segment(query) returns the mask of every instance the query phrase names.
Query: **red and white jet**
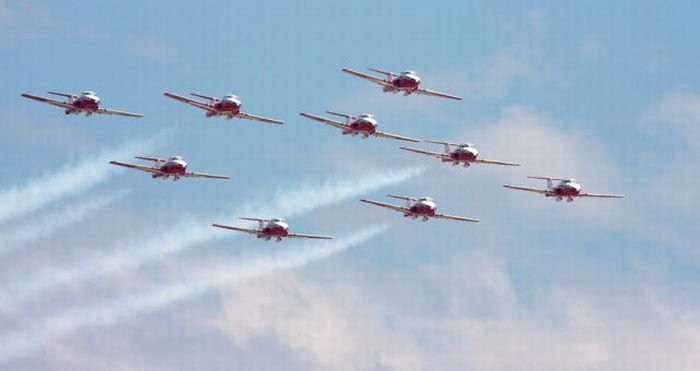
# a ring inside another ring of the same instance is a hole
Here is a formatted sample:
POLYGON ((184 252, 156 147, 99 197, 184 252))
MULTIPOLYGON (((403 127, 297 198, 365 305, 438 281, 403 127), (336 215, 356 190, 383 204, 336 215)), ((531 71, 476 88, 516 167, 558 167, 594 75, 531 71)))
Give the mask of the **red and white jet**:
POLYGON ((375 83, 383 86, 383 91, 395 93, 402 92, 407 96, 414 93, 416 94, 432 96, 446 98, 456 100, 462 100, 462 97, 436 91, 420 88, 421 79, 415 71, 405 71, 400 73, 396 73, 369 68, 370 71, 384 75, 384 77, 378 77, 355 71, 344 67, 341 71, 375 83))
POLYGON ((370 136, 380 137, 412 142, 419 142, 419 140, 413 138, 382 132, 377 130, 377 121, 373 114, 365 113, 357 116, 329 111, 326 111, 327 114, 346 118, 345 123, 302 112, 300 115, 307 118, 341 129, 343 135, 350 135, 354 136, 361 135, 363 139, 367 139, 370 136))
POLYGON ((202 173, 188 172, 187 169, 188 165, 182 156, 175 155, 166 160, 157 158, 136 156, 135 158, 140 160, 153 161, 154 163, 153 167, 144 166, 114 161, 110 161, 110 164, 131 168, 151 173, 154 179, 159 178, 166 180, 172 176, 174 181, 176 181, 182 177, 194 177, 220 179, 230 179, 230 177, 228 176, 202 173))
POLYGON ((440 153, 408 147, 400 147, 401 149, 429 156, 435 157, 446 163, 451 163, 454 167, 461 163, 465 167, 469 167, 470 165, 475 163, 511 166, 521 166, 517 163, 478 158, 479 152, 471 143, 465 143, 459 144, 446 142, 432 141, 426 141, 426 142, 444 145, 444 153, 440 153), (452 150, 451 146, 457 147, 452 150))
POLYGON ((360 201, 397 211, 404 214, 404 217, 409 217, 415 220, 420 217, 422 217, 422 221, 427 222, 430 218, 447 219, 469 222, 479 222, 479 219, 468 218, 459 216, 455 216, 444 214, 440 214, 436 212, 437 207, 435 202, 432 198, 428 197, 415 198, 402 196, 388 195, 388 197, 404 200, 406 201, 406 206, 404 207, 392 205, 366 199, 361 199, 360 201))
POLYGON ((99 108, 101 100, 93 91, 85 91, 79 95, 55 92, 47 92, 50 94, 68 98, 68 102, 22 93, 21 96, 23 97, 64 108, 65 115, 73 114, 77 115, 81 113, 84 113, 86 117, 92 115, 93 113, 98 114, 117 115, 131 117, 143 117, 142 114, 133 113, 103 108, 99 108))
POLYGON ((193 96, 209 100, 209 102, 202 102, 178 95, 168 92, 164 93, 164 95, 171 98, 191 105, 202 109, 206 111, 206 117, 223 116, 230 120, 235 117, 245 119, 275 124, 283 124, 283 121, 268 118, 241 112, 242 101, 239 97, 233 94, 229 94, 221 98, 212 97, 194 93, 189 93, 193 96))
POLYGON ((289 232, 289 227, 286 221, 282 218, 264 219, 243 217, 242 220, 257 221, 259 225, 259 229, 252 229, 216 224, 211 224, 215 227, 252 234, 257 236, 257 238, 269 241, 274 238, 277 242, 281 242, 283 238, 297 238, 320 239, 334 239, 330 236, 294 233, 289 232))
POLYGON ((527 178, 536 179, 542 179, 547 180, 547 189, 539 189, 519 186, 507 185, 502 185, 507 188, 532 192, 543 194, 546 197, 554 197, 556 201, 562 201, 563 198, 567 198, 567 202, 572 202, 575 197, 614 198, 623 198, 623 195, 609 194, 595 194, 582 192, 581 185, 576 182, 576 179, 565 179, 550 177, 530 176, 527 178), (561 181, 555 187, 553 184, 553 180, 561 181))

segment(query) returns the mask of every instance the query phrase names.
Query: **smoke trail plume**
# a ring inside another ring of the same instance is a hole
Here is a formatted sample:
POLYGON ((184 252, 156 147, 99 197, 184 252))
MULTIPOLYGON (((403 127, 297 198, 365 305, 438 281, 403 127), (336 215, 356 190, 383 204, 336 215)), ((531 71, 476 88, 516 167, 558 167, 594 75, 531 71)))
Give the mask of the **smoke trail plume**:
MULTIPOLYGON (((136 268, 149 261, 193 247, 200 244, 218 239, 235 237, 239 235, 210 227, 211 220, 190 219, 179 224, 170 230, 158 234, 154 237, 130 247, 115 246, 109 254, 85 258, 71 266, 60 269, 50 269, 39 272, 30 279, 25 280, 21 279, 15 280, 0 293, 0 307, 7 311, 37 297, 44 292, 55 290, 63 286, 74 285, 104 275, 136 268)), ((249 206, 235 211, 230 215, 214 219, 224 221, 233 219, 239 216, 261 216, 282 215, 293 217, 319 208, 346 200, 380 188, 400 183, 423 172, 423 168, 411 168, 398 171, 373 174, 356 179, 340 181, 334 180, 316 184, 307 184, 296 189, 286 189, 277 192, 269 206, 249 206)))
POLYGON ((95 197, 85 200, 80 200, 66 206, 59 211, 41 215, 35 218, 19 227, 7 232, 2 232, 0 238, 0 254, 8 253, 24 245, 29 244, 44 239, 65 228, 71 225, 81 222, 89 215, 100 210, 124 197, 128 193, 124 191, 120 191, 101 196, 95 197))
POLYGON ((109 325, 126 318, 136 315, 156 311, 168 305, 195 297, 213 288, 266 274, 281 269, 290 269, 323 259, 370 240, 388 228, 387 224, 362 230, 347 237, 324 243, 313 242, 297 247, 271 250, 267 253, 239 261, 232 261, 227 265, 208 270, 205 274, 188 281, 154 289, 141 294, 83 309, 79 309, 46 318, 30 326, 8 334, 0 339, 0 362, 5 362, 21 356, 38 348, 55 338, 88 326, 109 325))
POLYGON ((130 157, 137 153, 152 150, 162 139, 163 133, 151 138, 132 142, 117 149, 104 151, 96 156, 91 156, 76 164, 67 165, 57 172, 45 175, 30 181, 23 185, 0 191, 0 222, 18 217, 41 208, 64 197, 74 195, 83 192, 107 179, 118 170, 116 166, 109 166, 108 162, 116 158, 130 157))

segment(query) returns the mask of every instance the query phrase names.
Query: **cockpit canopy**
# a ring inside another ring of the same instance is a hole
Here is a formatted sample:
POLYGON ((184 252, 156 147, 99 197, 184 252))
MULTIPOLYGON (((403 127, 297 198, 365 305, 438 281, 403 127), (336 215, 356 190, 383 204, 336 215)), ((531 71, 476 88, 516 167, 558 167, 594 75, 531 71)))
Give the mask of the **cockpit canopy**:
POLYGON ((96 93, 92 91, 85 91, 81 94, 84 95, 94 95, 92 96, 96 95, 96 93))
POLYGON ((276 223, 284 223, 285 221, 285 219, 281 218, 275 218, 271 219, 271 222, 276 223))
POLYGON ((374 115, 370 113, 364 113, 359 116, 361 118, 374 118, 374 115))
POLYGON ((401 72, 401 75, 417 75, 416 71, 408 70, 406 71, 401 72))
POLYGON ((231 100, 239 100, 239 97, 236 95, 232 94, 228 94, 223 98, 231 100))
POLYGON ((564 182, 569 183, 576 183, 577 181, 577 180, 573 178, 569 178, 569 179, 564 180, 564 182))
POLYGON ((473 146, 473 144, 471 143, 463 143, 459 145, 459 147, 464 148, 472 148, 473 146))
POLYGON ((433 198, 429 197, 422 197, 418 199, 420 200, 418 201, 425 202, 434 202, 433 198))
POLYGON ((180 161, 184 160, 183 156, 178 155, 174 155, 169 158, 169 160, 174 161, 180 161))

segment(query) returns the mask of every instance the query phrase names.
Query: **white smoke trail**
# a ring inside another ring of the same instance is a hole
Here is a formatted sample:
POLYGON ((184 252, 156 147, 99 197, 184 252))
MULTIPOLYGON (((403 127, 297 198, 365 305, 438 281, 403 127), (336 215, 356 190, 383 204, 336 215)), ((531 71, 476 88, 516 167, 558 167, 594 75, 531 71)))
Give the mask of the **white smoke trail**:
POLYGON ((105 326, 135 315, 152 312, 171 304, 198 296, 210 289, 263 275, 279 269, 290 269, 323 259, 354 246, 361 244, 373 238, 388 228, 387 224, 363 230, 341 239, 325 243, 311 243, 298 247, 287 247, 283 249, 273 249, 264 255, 235 262, 210 270, 200 277, 180 283, 154 289, 145 293, 87 308, 67 312, 46 318, 30 326, 5 335, 0 341, 0 362, 5 362, 21 356, 38 348, 55 338, 88 326, 105 326))
POLYGON ((119 169, 115 166, 110 166, 108 162, 116 158, 132 157, 136 153, 152 150, 162 140, 163 134, 159 134, 154 137, 129 143, 115 150, 102 151, 99 155, 86 158, 79 163, 65 166, 56 173, 48 174, 30 181, 23 185, 0 191, 0 222, 21 216, 26 213, 39 209, 64 197, 81 193, 102 182, 119 169))
MULTIPOLYGON (((236 234, 211 227, 212 220, 205 220, 190 219, 148 240, 130 247, 115 246, 112 253, 82 259, 73 265, 59 269, 46 269, 27 279, 14 279, 0 294, 0 307, 7 312, 30 300, 41 297, 40 294, 58 289, 63 286, 73 285, 90 280, 103 275, 111 274, 138 267, 149 261, 190 248, 199 244, 223 238, 241 236, 236 234)), ((410 168, 398 171, 373 174, 355 179, 342 181, 333 180, 318 184, 308 184, 296 189, 279 190, 273 198, 271 205, 258 207, 252 206, 242 208, 225 217, 214 219, 224 221, 233 219, 239 216, 255 216, 264 217, 276 215, 295 216, 388 186, 400 183, 423 172, 424 168, 410 168)))
POLYGON ((63 208, 59 211, 45 214, 31 220, 31 222, 23 223, 22 226, 11 231, 2 233, 0 237, 0 254, 8 253, 24 245, 38 241, 46 238, 58 231, 83 220, 89 215, 100 210, 124 197, 129 192, 123 191, 119 191, 106 195, 100 196, 85 200, 80 200, 63 208))

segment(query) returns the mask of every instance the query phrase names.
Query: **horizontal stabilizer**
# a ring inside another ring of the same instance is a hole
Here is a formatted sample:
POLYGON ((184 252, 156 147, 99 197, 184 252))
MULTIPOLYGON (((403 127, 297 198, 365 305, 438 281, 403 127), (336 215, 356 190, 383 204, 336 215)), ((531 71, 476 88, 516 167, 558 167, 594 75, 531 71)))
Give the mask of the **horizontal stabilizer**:
POLYGON ((72 94, 56 92, 49 91, 48 94, 59 96, 61 96, 69 98, 72 98, 76 95, 72 94))
POLYGON ((454 143, 441 141, 437 141, 425 140, 424 141, 429 143, 445 145, 457 146, 460 144, 454 143))
POLYGON ((149 161, 166 162, 166 161, 162 159, 149 157, 136 156, 133 158, 137 159, 149 161))
POLYGON ((190 95, 201 98, 211 100, 217 100, 218 98, 213 97, 199 94, 197 93, 190 93, 190 95))
POLYGON ((385 71, 372 68, 368 68, 368 70, 374 72, 386 75, 387 76, 397 76, 397 74, 392 72, 385 71))
POLYGON ((353 119, 356 117, 354 116, 349 114, 341 113, 330 111, 326 111, 326 113, 336 116, 343 117, 351 119, 353 119))
POLYGON ((566 179, 564 179, 555 177, 539 176, 527 176, 527 178, 534 179, 551 180, 555 180, 562 181, 566 179))
POLYGON ((411 201, 415 201, 416 199, 416 198, 404 196, 391 195, 387 195, 387 197, 391 197, 392 198, 404 200, 411 201))
POLYGON ((252 221, 264 222, 268 222, 270 220, 268 219, 255 218, 245 217, 241 217, 238 219, 252 221))

